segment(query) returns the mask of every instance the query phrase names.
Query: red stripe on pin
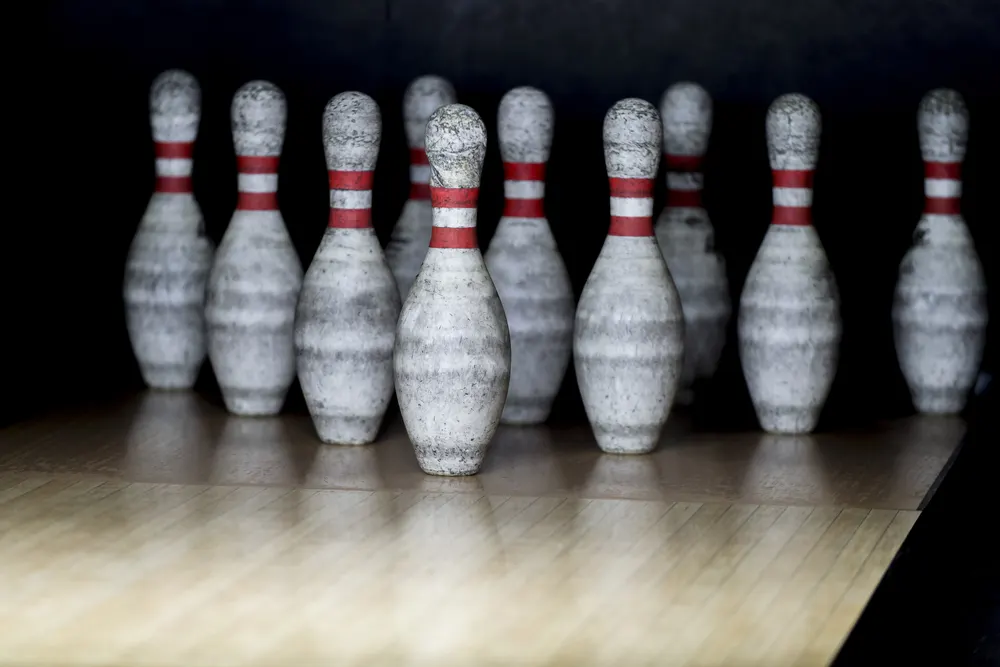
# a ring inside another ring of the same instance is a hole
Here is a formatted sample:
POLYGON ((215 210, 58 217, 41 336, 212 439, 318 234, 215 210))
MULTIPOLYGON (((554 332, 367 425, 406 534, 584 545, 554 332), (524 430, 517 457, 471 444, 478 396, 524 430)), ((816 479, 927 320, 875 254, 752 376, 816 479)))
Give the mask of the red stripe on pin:
POLYGON ((350 171, 328 170, 329 184, 330 190, 343 190, 358 191, 371 190, 373 185, 374 171, 350 171))
POLYGON ((611 216, 608 236, 641 237, 653 236, 653 226, 651 217, 637 217, 611 216))
POLYGON ((773 210, 772 219, 772 224, 778 225, 797 226, 807 226, 811 225, 811 208, 807 207, 775 206, 773 210))
POLYGON ((278 210, 276 192, 265 192, 261 193, 253 192, 240 192, 238 197, 237 210, 250 211, 257 211, 278 210))
POLYGON ((434 208, 456 208, 463 209, 476 208, 479 192, 479 188, 454 188, 430 187, 430 199, 434 208))
POLYGON ((371 225, 371 209, 341 209, 331 208, 329 214, 328 227, 332 228, 347 229, 354 229, 369 228, 371 225))
POLYGON ((452 249, 469 249, 478 248, 477 236, 475 227, 450 228, 433 226, 429 247, 433 248, 452 249))
POLYGON ((161 193, 188 193, 192 192, 192 180, 190 176, 158 176, 156 179, 155 191, 161 193))
POLYGON ((772 170, 774 187, 791 188, 813 188, 813 170, 772 170))
POLYGON ((168 159, 191 159, 193 155, 193 142, 154 142, 155 158, 168 159))
POLYGON ((696 172, 700 170, 702 162, 702 156, 692 156, 665 154, 665 161, 668 170, 678 172, 696 172))
POLYGON ((409 148, 410 158, 410 165, 429 165, 429 161, 427 157, 424 149, 418 148, 409 148))
POLYGON ((959 180, 961 171, 961 163, 957 162, 946 163, 942 162, 924 162, 925 178, 932 179, 938 179, 959 180))
POLYGON ((237 156, 237 168, 240 173, 249 174, 270 174, 277 173, 280 157, 278 156, 237 156))
POLYGON ((960 215, 960 198, 948 198, 926 197, 925 202, 924 213, 929 214, 952 215, 960 215))
POLYGON ((503 212, 503 216, 509 217, 532 218, 544 218, 544 209, 543 200, 539 199, 521 199, 509 198, 505 200, 503 212))
POLYGON ((668 189, 667 196, 667 208, 696 208, 701 207, 701 192, 698 190, 672 190, 668 189))
POLYGON ((431 197, 431 190, 429 184, 425 183, 411 183, 410 190, 409 199, 416 200, 429 200, 431 197))
POLYGON ((634 178, 615 178, 613 177, 609 179, 610 185, 610 196, 621 198, 647 198, 653 196, 654 187, 654 183, 653 179, 634 178))
POLYGON ((545 163, 523 163, 503 162, 505 180, 516 181, 544 181, 545 175, 545 163))

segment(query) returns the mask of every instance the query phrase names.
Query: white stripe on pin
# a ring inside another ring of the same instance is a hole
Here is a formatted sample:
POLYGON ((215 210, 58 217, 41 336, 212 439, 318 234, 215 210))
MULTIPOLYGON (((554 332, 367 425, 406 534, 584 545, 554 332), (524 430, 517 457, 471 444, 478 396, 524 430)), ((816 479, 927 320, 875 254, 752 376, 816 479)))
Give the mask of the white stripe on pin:
POLYGON ((808 207, 812 205, 813 191, 809 188, 798 188, 776 187, 773 190, 773 205, 781 207, 808 207))
POLYGON ((263 193, 276 192, 278 187, 278 174, 254 174, 238 173, 238 189, 240 192, 255 193, 263 193))
POLYGON ((336 209, 345 209, 349 210, 366 209, 371 208, 372 202, 372 190, 330 190, 330 207, 336 209))
POLYGON ((428 184, 430 180, 430 165, 410 165, 409 169, 410 173, 410 181, 414 183, 428 184))
POLYGON ((504 189, 505 197, 509 199, 540 199, 544 198, 545 190, 545 185, 544 181, 518 181, 506 180, 504 183, 504 189))
POLYGON ((610 215, 613 217, 651 217, 653 212, 653 198, 632 198, 610 197, 610 215))
POLYGON ((929 178, 925 180, 925 196, 933 198, 957 198, 961 197, 962 191, 962 183, 960 180, 948 179, 937 179, 929 178))
POLYGON ((434 208, 434 227, 459 228, 476 227, 477 208, 434 208))
POLYGON ((192 175, 193 161, 189 158, 157 158, 155 162, 155 173, 160 176, 169 177, 184 177, 192 175))

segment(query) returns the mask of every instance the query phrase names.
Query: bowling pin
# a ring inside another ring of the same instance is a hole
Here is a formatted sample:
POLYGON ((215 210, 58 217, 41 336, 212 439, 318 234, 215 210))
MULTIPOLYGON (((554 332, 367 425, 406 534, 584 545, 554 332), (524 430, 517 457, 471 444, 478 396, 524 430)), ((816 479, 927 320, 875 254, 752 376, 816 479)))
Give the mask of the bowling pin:
POLYGON ((767 114, 766 127, 769 158, 773 176, 773 214, 770 226, 752 264, 741 295, 738 322, 739 351, 747 386, 762 429, 772 433, 800 434, 811 432, 815 427, 836 372, 841 332, 838 289, 819 237, 811 221, 813 171, 817 163, 821 124, 819 108, 810 98, 799 94, 786 94, 774 100, 767 114))
POLYGON ((192 155, 200 118, 200 89, 193 76, 181 70, 168 70, 154 80, 150 95, 151 121, 155 152, 155 188, 131 245, 126 262, 124 296, 128 334, 145 383, 153 389, 188 389, 193 386, 206 355, 204 308, 206 283, 212 260, 213 247, 205 232, 204 218, 191 188, 192 155))
POLYGON ((243 85, 234 96, 231 110, 233 138, 237 157, 239 194, 236 209, 221 242, 209 278, 206 309, 210 360, 229 412, 240 415, 271 415, 279 413, 295 375, 294 320, 297 300, 302 279, 302 269, 277 203, 278 163, 283 142, 287 110, 284 94, 270 82, 254 81, 243 85))
POLYGON ((405 301, 410 288, 421 266, 430 242, 432 222, 430 191, 430 169, 425 150, 425 128, 429 118, 439 107, 456 102, 453 86, 443 78, 435 76, 424 76, 413 81, 405 92, 403 101, 405 130, 410 156, 410 193, 385 250, 387 260, 395 278, 401 299, 405 301))
POLYGON ((603 128, 605 161, 610 182, 611 221, 608 235, 583 290, 576 314, 574 340, 575 367, 582 399, 599 447, 606 453, 639 454, 653 451, 669 416, 679 384, 683 365, 684 323, 680 297, 655 239, 652 220, 653 192, 661 148, 662 130, 659 114, 650 102, 627 98, 615 104, 606 115, 603 128))
POLYGON ((683 82, 672 85, 664 94, 660 106, 667 173, 667 203, 656 224, 657 239, 680 296, 685 320, 685 354, 678 403, 689 404, 693 401, 692 385, 697 380, 710 378, 714 375, 725 341, 727 324, 732 311, 724 258, 715 250, 714 229, 701 201, 703 178, 701 171, 702 160, 707 148, 712 122, 712 99, 702 87, 694 83, 683 82))
POLYGON ((297 307, 295 337, 298 378, 316 430, 322 442, 357 445, 374 441, 393 393, 392 353, 400 304, 397 288, 371 223, 372 182, 381 138, 381 118, 378 106, 369 96, 356 92, 344 92, 329 101, 323 116, 323 135, 330 186, 330 210, 328 226, 305 276, 297 307))
POLYGON ((988 317, 984 274, 974 243, 960 210, 961 183, 960 170, 965 153, 968 129, 968 114, 962 97, 954 90, 940 89, 929 92, 921 102, 918 114, 919 141, 925 166, 925 209, 913 235, 913 245, 903 258, 896 288, 893 312, 895 343, 899 363, 910 390, 914 406, 922 414, 952 414, 960 412, 976 379, 983 353, 988 317))
POLYGON ((484 258, 506 313, 511 339, 511 380, 501 422, 512 424, 538 424, 547 420, 554 399, 559 390, 570 359, 575 304, 569 277, 544 213, 545 165, 551 150, 554 116, 551 102, 542 91, 528 87, 511 89, 501 100, 498 113, 498 136, 505 177, 505 209, 484 258))
POLYGON ((397 397, 406 430, 412 442, 419 465, 428 474, 456 476, 478 473, 488 446, 498 426, 507 396, 511 364, 510 336, 503 307, 479 249, 476 236, 477 198, 486 146, 486 128, 477 114, 466 105, 452 104, 436 110, 426 125, 426 148, 431 170, 431 200, 433 208, 433 227, 428 252, 403 306, 397 329, 394 364, 397 397))

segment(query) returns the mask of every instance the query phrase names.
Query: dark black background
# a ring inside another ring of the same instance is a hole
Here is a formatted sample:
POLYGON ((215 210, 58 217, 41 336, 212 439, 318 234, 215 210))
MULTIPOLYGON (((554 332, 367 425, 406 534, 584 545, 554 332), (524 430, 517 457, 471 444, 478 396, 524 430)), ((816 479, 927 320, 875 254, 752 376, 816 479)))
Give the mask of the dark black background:
MULTIPOLYGON (((480 243, 485 249, 500 215, 503 176, 495 141, 496 107, 504 91, 518 85, 538 85, 552 97, 556 110, 556 133, 548 179, 547 212, 578 296, 607 231, 608 203, 601 139, 602 114, 619 98, 636 95, 657 104, 665 87, 680 79, 699 81, 715 97, 715 122, 706 165, 705 204, 717 228, 717 246, 727 259, 734 304, 770 217, 770 178, 764 132, 766 106, 779 94, 798 91, 812 96, 823 110, 823 136, 815 186, 814 218, 840 286, 844 327, 840 369, 820 428, 840 429, 911 411, 892 345, 890 309, 897 268, 922 209, 922 170, 916 134, 916 104, 930 87, 951 86, 964 94, 972 116, 963 208, 986 269, 992 312, 998 313, 994 264, 1000 173, 1000 7, 995 0, 774 0, 754 3, 737 0, 649 0, 623 3, 592 0, 351 0, 221 0, 156 2, 63 0, 50 2, 43 60, 30 122, 47 166, 25 167, 29 187, 42 193, 37 213, 4 248, 7 325, 6 408, 14 417, 139 388, 141 383, 125 331, 121 289, 126 251, 153 188, 153 158, 148 119, 148 88, 163 69, 181 67, 195 74, 203 89, 203 116, 195 156, 194 187, 213 240, 220 240, 235 204, 235 167, 229 125, 229 101, 240 84, 255 78, 269 79, 286 91, 290 121, 281 166, 280 207, 305 266, 325 230, 327 201, 320 114, 328 98, 347 89, 363 90, 380 102, 384 125, 373 212, 376 229, 385 243, 408 191, 406 154, 400 102, 406 84, 419 74, 439 74, 454 82, 460 100, 479 111, 491 132, 481 196, 480 243)), ((699 396, 700 416, 714 428, 753 426, 754 420, 735 350, 735 316, 722 368, 699 396)), ((579 419, 583 413, 571 370, 556 406, 555 419, 579 419)), ((204 371, 199 390, 216 392, 210 373, 204 371)), ((289 409, 301 409, 301 398, 294 394, 289 409)), ((656 210, 664 203, 661 175, 656 210)))

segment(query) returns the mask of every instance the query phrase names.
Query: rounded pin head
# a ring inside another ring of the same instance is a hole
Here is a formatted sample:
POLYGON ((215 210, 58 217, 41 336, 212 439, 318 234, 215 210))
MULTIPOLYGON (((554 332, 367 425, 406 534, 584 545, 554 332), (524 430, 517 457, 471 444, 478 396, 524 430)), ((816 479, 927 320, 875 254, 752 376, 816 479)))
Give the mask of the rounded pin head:
POLYGON ((922 157, 927 162, 961 162, 965 157, 969 119, 967 108, 961 95, 956 91, 949 89, 936 89, 927 93, 921 101, 918 113, 918 131, 922 157))
POLYGON ((521 163, 543 163, 549 159, 553 135, 554 117, 553 107, 547 95, 540 90, 530 87, 518 87, 507 92, 501 100, 498 111, 498 137, 500 152, 504 162, 521 163))
POLYGON ((635 98, 629 98, 617 102, 606 114, 603 126, 604 153, 608 175, 613 178, 637 178, 652 179, 656 177, 660 157, 662 138, 662 127, 659 115, 654 106, 647 101, 635 98))
POLYGON ((405 130, 409 147, 414 148, 425 148, 425 128, 430 117, 439 107, 456 103, 456 96, 453 86, 446 80, 441 77, 428 75, 415 79, 408 87, 405 92, 403 101, 405 130))
POLYGON ((201 91, 196 79, 188 72, 172 68, 158 75, 151 86, 150 99, 151 123, 154 141, 188 143, 196 139, 201 109, 201 91))
POLYGON ((795 93, 779 96, 769 107, 766 122, 766 132, 770 165, 773 170, 814 170, 817 164, 821 130, 821 117, 818 105, 806 95, 795 93))
POLYGON ((381 117, 378 105, 371 97, 359 92, 344 92, 333 97, 326 106, 323 118, 323 135, 325 152, 328 169, 340 171, 369 171, 374 170, 377 160, 381 136, 381 117))
POLYGON ((660 113, 662 118, 664 147, 665 152, 670 155, 689 156, 701 156, 706 152, 711 129, 713 109, 711 97, 705 89, 696 83, 681 82, 668 87, 661 100, 660 113))
POLYGON ((236 93, 231 106, 232 129, 236 154, 246 156, 280 156, 284 138, 287 113, 285 97, 281 90, 274 84, 264 81, 253 81, 243 85, 236 93))
POLYGON ((430 186, 448 188, 479 188, 485 154, 487 138, 485 125, 476 112, 468 106, 460 104, 450 104, 435 111, 426 125, 426 150, 431 169, 430 186))

